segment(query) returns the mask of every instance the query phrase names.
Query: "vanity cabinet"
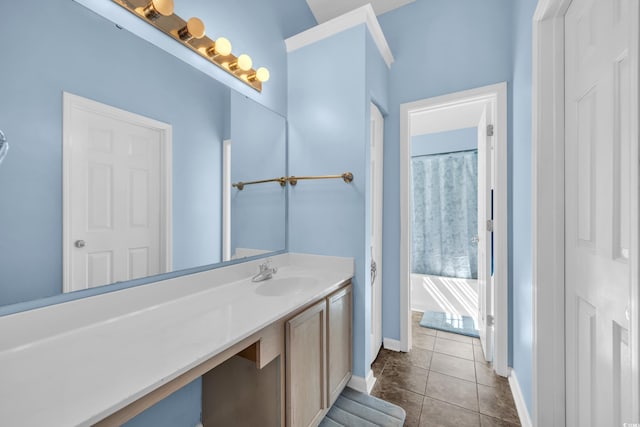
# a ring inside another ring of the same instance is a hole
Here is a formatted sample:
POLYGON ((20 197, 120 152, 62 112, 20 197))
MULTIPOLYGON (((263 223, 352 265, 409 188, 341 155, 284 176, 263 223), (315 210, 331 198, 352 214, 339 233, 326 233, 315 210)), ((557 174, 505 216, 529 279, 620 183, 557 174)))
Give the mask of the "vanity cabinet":
POLYGON ((316 426, 321 420, 327 407, 326 384, 326 301, 322 300, 286 322, 286 387, 288 423, 289 427, 308 426, 316 426))
POLYGON ((352 285, 348 286, 336 292, 327 298, 327 337, 328 393, 328 407, 330 408, 351 378, 352 366, 352 285))
POLYGON ((351 377, 352 318, 351 293, 351 283, 304 310, 286 322, 285 342, 286 354, 286 412, 288 427, 317 426, 351 377))

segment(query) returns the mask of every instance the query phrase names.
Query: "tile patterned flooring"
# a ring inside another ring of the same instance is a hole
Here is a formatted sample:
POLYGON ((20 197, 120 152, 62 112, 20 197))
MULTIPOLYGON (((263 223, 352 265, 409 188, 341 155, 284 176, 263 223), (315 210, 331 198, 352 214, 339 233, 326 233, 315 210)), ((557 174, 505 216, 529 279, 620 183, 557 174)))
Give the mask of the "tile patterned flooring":
POLYGON ((508 382, 505 378, 496 376, 484 359, 479 340, 464 336, 421 327, 419 323, 423 313, 412 312, 413 349, 408 353, 399 353, 382 349, 372 366, 373 373, 378 378, 371 394, 405 408, 407 415, 405 427, 505 427, 520 426, 519 420, 508 382))

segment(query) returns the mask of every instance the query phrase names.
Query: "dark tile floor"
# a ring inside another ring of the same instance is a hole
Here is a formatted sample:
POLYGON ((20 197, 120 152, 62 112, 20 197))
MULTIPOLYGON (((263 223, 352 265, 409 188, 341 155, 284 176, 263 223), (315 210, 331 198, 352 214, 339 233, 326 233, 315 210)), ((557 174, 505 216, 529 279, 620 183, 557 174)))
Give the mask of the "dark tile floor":
POLYGON ((504 378, 495 375, 489 365, 484 359, 479 340, 464 336, 430 329, 418 326, 423 313, 413 312, 412 330, 413 348, 410 353, 399 353, 382 349, 372 367, 377 381, 372 391, 373 395, 398 405, 405 409, 407 416, 404 426, 437 427, 508 427, 520 425, 508 381, 504 378))

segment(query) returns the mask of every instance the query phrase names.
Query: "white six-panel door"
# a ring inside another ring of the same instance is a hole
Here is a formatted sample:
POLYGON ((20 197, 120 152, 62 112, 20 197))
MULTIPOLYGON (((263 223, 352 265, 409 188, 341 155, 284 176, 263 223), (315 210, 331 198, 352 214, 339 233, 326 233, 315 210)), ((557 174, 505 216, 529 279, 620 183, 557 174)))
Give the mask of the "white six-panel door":
POLYGON ((631 13, 632 0, 573 0, 565 17, 565 195, 566 319, 566 380, 567 426, 585 427, 622 426, 624 422, 631 422, 632 408, 630 325, 631 281, 630 260, 638 257, 630 245, 631 221, 638 221, 633 206, 638 204, 638 189, 631 185, 638 173, 638 159, 632 156, 637 139, 632 139, 633 122, 639 120, 633 113, 637 95, 629 55, 631 25, 638 25, 638 16, 631 13))
POLYGON ((166 247, 165 176, 164 154, 166 134, 153 123, 145 123, 125 117, 127 113, 120 110, 114 115, 113 108, 77 97, 71 97, 71 104, 65 110, 65 191, 65 262, 66 266, 65 291, 83 289, 147 276, 167 271, 169 266, 166 247))
POLYGON ((371 348, 370 363, 374 361, 382 344, 382 223, 383 201, 383 156, 384 122, 382 114, 375 105, 371 103, 371 151, 370 155, 371 161, 370 165, 371 193, 371 237, 370 235, 372 266, 375 270, 372 274, 371 291, 371 320, 371 348))

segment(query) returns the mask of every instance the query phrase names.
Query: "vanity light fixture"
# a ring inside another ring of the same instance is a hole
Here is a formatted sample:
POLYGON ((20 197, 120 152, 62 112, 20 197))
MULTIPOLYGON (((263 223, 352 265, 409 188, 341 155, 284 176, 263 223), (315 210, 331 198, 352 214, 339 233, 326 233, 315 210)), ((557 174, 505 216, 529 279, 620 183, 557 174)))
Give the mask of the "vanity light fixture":
POLYGON ((196 53, 208 61, 216 65, 246 84, 261 92, 263 83, 269 80, 270 74, 266 68, 261 67, 256 70, 252 68, 253 62, 249 55, 243 54, 237 57, 232 54, 231 42, 222 36, 214 41, 205 35, 205 25, 198 17, 192 17, 187 22, 174 13, 174 0, 111 0, 113 1, 196 53))

